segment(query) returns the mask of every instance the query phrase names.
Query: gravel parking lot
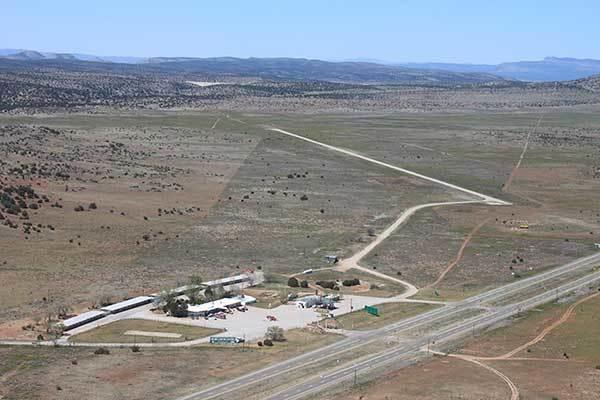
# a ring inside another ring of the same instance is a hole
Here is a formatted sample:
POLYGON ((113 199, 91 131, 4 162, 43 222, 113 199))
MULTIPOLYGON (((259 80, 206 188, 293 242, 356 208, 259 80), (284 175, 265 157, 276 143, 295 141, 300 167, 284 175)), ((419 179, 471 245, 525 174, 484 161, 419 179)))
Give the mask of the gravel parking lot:
MULTIPOLYGON (((142 319, 194 326, 221 329, 226 330, 221 336, 232 336, 244 338, 249 341, 261 340, 269 326, 278 326, 286 330, 297 328, 302 328, 309 324, 320 320, 327 315, 322 311, 314 308, 308 309, 299 308, 294 304, 285 304, 272 309, 267 309, 249 306, 246 312, 234 310, 232 314, 226 314, 227 318, 225 320, 213 318, 205 319, 178 318, 154 313, 150 310, 151 306, 147 305, 121 313, 114 314, 94 322, 72 330, 68 334, 73 335, 84 332, 115 321, 126 319, 142 319), (270 315, 277 319, 273 322, 266 318, 270 315)), ((343 299, 336 303, 337 309, 330 311, 333 315, 337 316, 361 309, 366 305, 372 305, 390 302, 399 301, 395 298, 380 298, 368 296, 345 295, 343 299)), ((187 344, 205 343, 209 342, 209 337, 187 342, 187 344)), ((177 343, 181 345, 186 343, 177 343)))

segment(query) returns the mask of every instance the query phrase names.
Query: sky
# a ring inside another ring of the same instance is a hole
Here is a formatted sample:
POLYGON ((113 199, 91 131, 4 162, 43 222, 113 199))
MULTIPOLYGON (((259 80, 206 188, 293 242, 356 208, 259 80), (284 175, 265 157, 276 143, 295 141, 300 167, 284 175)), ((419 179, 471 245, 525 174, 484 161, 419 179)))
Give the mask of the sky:
POLYGON ((19 48, 53 52, 73 52, 107 56, 280 57, 299 57, 332 60, 366 59, 396 62, 447 62, 494 63, 523 60, 535 60, 550 56, 600 59, 600 1, 564 0, 506 0, 502 1, 414 0, 328 0, 194 0, 110 0, 94 1, 72 0, 0 0, 0 48, 19 48))

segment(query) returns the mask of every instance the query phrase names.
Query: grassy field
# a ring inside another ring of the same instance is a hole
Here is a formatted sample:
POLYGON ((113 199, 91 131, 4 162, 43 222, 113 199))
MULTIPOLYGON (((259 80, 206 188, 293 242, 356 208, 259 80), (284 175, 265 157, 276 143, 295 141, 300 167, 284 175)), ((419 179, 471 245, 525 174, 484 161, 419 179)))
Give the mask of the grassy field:
MULTIPOLYGON (((42 225, 41 233, 0 226, 0 279, 13 289, 0 292, 0 319, 27 324, 41 319, 57 305, 67 305, 74 312, 88 308, 106 295, 114 300, 175 286, 196 274, 208 279, 234 274, 246 268, 261 268, 267 273, 286 275, 328 266, 322 256, 333 253, 346 258, 370 241, 369 232, 379 233, 409 206, 426 202, 466 199, 453 191, 265 130, 276 126, 514 202, 511 207, 453 206, 419 212, 364 260, 362 265, 407 280, 422 288, 432 283, 454 258, 469 231, 487 217, 493 217, 471 240, 461 260, 436 287, 443 298, 454 298, 512 281, 512 272, 531 273, 589 253, 600 239, 600 216, 595 194, 600 190, 598 144, 599 121, 594 110, 580 109, 548 109, 508 193, 501 190, 523 147, 525 136, 540 116, 540 112, 463 112, 412 114, 291 114, 234 113, 230 119, 219 113, 163 112, 135 112, 98 115, 2 116, 0 126, 23 124, 0 138, 10 151, 6 161, 9 167, 31 162, 68 163, 71 179, 22 178, 3 171, 3 179, 30 184, 64 206, 29 210, 30 222, 42 225), (33 155, 12 147, 14 131, 29 141, 33 155), (515 231, 510 224, 513 220, 527 220, 531 229, 525 232, 515 231), (61 131, 58 135, 43 134, 42 125, 61 131), (523 257, 525 262, 511 263, 517 257, 523 257), (83 204, 84 213, 73 210, 83 204), (95 201, 98 209, 87 209, 95 201), (219 117, 217 129, 210 129, 219 117)), ((366 295, 389 296, 399 292, 387 282, 383 289, 365 291, 366 295)), ((281 287, 260 302, 276 304, 281 287)))
MULTIPOLYGON (((9 174, 2 176, 12 182, 30 184, 63 208, 46 207, 28 212, 35 229, 27 235, 22 226, 15 230, 0 225, 0 278, 12 288, 11 292, 0 291, 0 320, 17 320, 24 325, 40 320, 60 304, 76 312, 97 304, 101 297, 111 297, 112 301, 181 284, 194 274, 207 279, 238 273, 240 269, 261 267, 267 272, 287 274, 325 265, 322 256, 333 252, 346 256, 361 246, 369 229, 381 230, 404 208, 424 199, 439 200, 455 198, 451 193, 361 162, 332 154, 267 132, 259 125, 270 118, 245 125, 223 117, 216 130, 211 128, 218 115, 156 112, 96 116, 88 115, 1 118, 2 123, 12 126, 5 139, 18 135, 29 141, 34 154, 25 156, 7 144, 11 156, 6 160, 9 167, 21 163, 46 162, 56 168, 68 165, 70 177, 67 181, 53 177, 24 179, 9 174), (59 131, 57 135, 46 135, 43 126, 59 131), (98 208, 87 210, 93 202, 98 208), (81 205, 85 211, 75 211, 81 205)), ((0 325, 0 337, 10 332, 0 325)))
POLYGON ((331 320, 323 321, 323 324, 332 323, 336 324, 340 329, 357 330, 367 330, 376 329, 401 320, 433 309, 438 307, 437 305, 413 303, 382 303, 374 306, 378 309, 379 316, 375 316, 368 313, 364 310, 358 310, 335 318, 331 320))
MULTIPOLYGON (((544 340, 530 347, 528 351, 524 351, 515 355, 515 357, 564 358, 565 352, 570 359, 584 361, 600 365, 600 326, 598 322, 600 317, 600 297, 596 297, 577 306, 569 319, 546 336, 544 340)), ((489 356, 497 355, 515 348, 531 339, 545 327, 561 316, 574 301, 574 297, 569 300, 558 303, 549 303, 527 312, 513 319, 511 324, 492 330, 478 340, 468 344, 464 350, 470 354, 479 354, 489 356)))
POLYGON ((286 331, 286 341, 269 348, 231 346, 210 347, 209 345, 182 349, 145 349, 135 354, 128 348, 110 348, 110 355, 94 355, 94 349, 85 348, 30 348, 0 347, 0 374, 11 378, 0 383, 0 396, 5 400, 31 399, 36 400, 80 400, 82 396, 96 400, 133 399, 145 399, 149 400, 179 397, 199 388, 220 383, 235 376, 253 371, 267 365, 339 340, 340 336, 332 334, 316 334, 303 330, 286 331))
POLYGON ((128 319, 113 322, 109 324, 70 337, 69 340, 73 342, 98 343, 150 343, 181 342, 210 336, 221 332, 221 330, 194 326, 145 320, 128 319), (172 338, 125 335, 126 331, 138 331, 151 332, 172 333, 181 335, 181 338, 172 338))
MULTIPOLYGON (((600 314, 600 297, 598 296, 578 305, 568 319, 545 336, 543 340, 505 360, 483 361, 506 375, 518 387, 521 399, 597 399, 600 392, 600 336, 598 319, 600 314)), ((486 370, 471 363, 449 357, 436 357, 430 360, 389 373, 384 376, 338 394, 320 394, 319 399, 383 400, 392 398, 401 400, 426 399, 505 399, 511 396, 507 385, 498 377, 486 370)), ((577 298, 571 298, 566 301, 544 305, 516 317, 501 326, 497 326, 462 345, 457 346, 452 352, 476 356, 492 357, 504 354, 530 341, 561 317, 577 298)), ((578 299, 587 296, 581 293, 578 299)))
POLYGON ((510 397, 510 392, 503 383, 488 372, 476 366, 457 360, 448 359, 441 362, 426 362, 398 370, 386 373, 379 379, 359 383, 358 385, 347 388, 340 393, 331 394, 327 393, 322 393, 309 398, 313 400, 451 400, 477 400, 481 399, 490 400, 505 400, 510 397))

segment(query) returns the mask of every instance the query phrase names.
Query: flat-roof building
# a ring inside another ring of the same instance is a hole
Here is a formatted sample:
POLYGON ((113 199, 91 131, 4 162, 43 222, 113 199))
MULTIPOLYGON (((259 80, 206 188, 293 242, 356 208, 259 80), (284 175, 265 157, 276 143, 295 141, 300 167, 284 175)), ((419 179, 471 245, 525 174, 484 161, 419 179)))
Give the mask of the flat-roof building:
MULTIPOLYGON (((264 274, 260 271, 249 271, 241 274, 229 277, 203 282, 202 285, 186 285, 172 289, 170 292, 176 295, 181 295, 191 289, 196 289, 204 287, 208 287, 213 288, 221 285, 225 290, 242 289, 260 284, 264 281, 264 274)), ((157 292, 156 296, 159 296, 157 292)))
POLYGON ((195 305, 189 305, 187 309, 189 316, 194 317, 205 316, 216 312, 223 311, 229 308, 235 308, 233 307, 243 306, 247 304, 256 302, 256 299, 254 297, 246 295, 242 295, 230 298, 225 298, 221 299, 211 302, 195 305))
POLYGON ((121 312, 150 303, 154 300, 154 297, 148 296, 139 296, 130 299, 107 306, 101 308, 101 310, 112 314, 121 312))
POLYGON ((322 305, 329 306, 334 306, 335 301, 339 299, 339 296, 333 296, 329 295, 325 296, 312 295, 308 296, 302 297, 295 300, 295 304, 299 307, 304 308, 309 308, 322 305))
POLYGON ((250 271, 242 274, 224 278, 205 282, 202 284, 212 288, 218 286, 223 286, 225 290, 230 290, 236 288, 240 289, 257 285, 263 281, 263 274, 259 272, 255 271, 250 271))
POLYGON ((102 318, 109 314, 108 312, 99 310, 93 310, 91 311, 85 312, 74 317, 69 318, 62 321, 62 325, 65 331, 69 330, 94 321, 102 318))

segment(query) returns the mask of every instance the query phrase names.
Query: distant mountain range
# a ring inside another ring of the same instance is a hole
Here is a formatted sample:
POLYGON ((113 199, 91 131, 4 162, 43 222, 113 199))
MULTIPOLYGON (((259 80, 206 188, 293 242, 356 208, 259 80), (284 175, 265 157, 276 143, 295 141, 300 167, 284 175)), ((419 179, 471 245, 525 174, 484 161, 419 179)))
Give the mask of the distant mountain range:
POLYGON ((0 57, 9 59, 26 61, 29 60, 72 60, 96 62, 132 63, 131 64, 148 62, 148 58, 138 57, 103 56, 99 56, 75 53, 64 53, 42 52, 32 50, 16 49, 0 49, 0 57))
POLYGON ((513 79, 525 81, 563 81, 579 79, 598 74, 600 74, 600 60, 550 57, 547 57, 540 61, 525 61, 501 63, 497 65, 475 64, 424 63, 409 63, 397 64, 405 67, 429 69, 436 69, 455 72, 470 73, 486 73, 495 75, 509 79, 513 79))
POLYGON ((539 82, 576 80, 600 73, 600 60, 548 57, 540 61, 522 61, 497 64, 417 63, 390 63, 381 61, 364 59, 338 62, 289 58, 251 58, 245 59, 229 57, 204 58, 184 57, 130 57, 100 56, 72 53, 55 53, 18 49, 0 49, 0 58, 23 61, 75 61, 145 65, 158 65, 169 63, 168 67, 159 69, 193 73, 203 72, 261 76, 266 78, 332 80, 359 82, 391 82, 406 83, 422 81, 431 82, 480 83, 505 79, 514 80, 539 82))
POLYGON ((44 53, 29 51, 21 51, 16 53, 0 56, 0 71, 59 70, 70 72, 141 74, 161 74, 167 77, 193 80, 200 76, 210 79, 247 78, 281 81, 322 81, 357 84, 394 84, 424 86, 446 86, 489 84, 507 84, 506 79, 485 73, 465 73, 436 70, 425 70, 421 69, 361 62, 333 62, 293 58, 249 58, 245 59, 229 57, 207 58, 167 57, 148 58, 134 63, 119 62, 105 58, 72 54, 44 53))

